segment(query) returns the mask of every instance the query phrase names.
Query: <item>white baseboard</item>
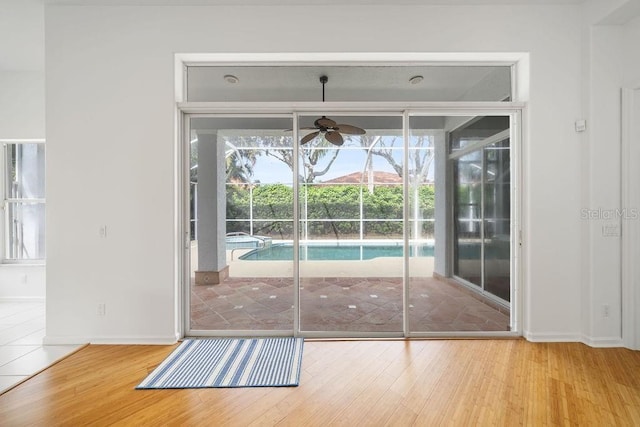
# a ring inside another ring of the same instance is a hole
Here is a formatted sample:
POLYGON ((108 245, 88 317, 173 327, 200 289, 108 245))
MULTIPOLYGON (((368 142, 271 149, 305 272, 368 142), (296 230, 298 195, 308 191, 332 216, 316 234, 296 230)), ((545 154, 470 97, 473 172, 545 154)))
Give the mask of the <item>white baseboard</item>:
POLYGON ((0 297, 0 302, 32 302, 43 303, 47 300, 46 299, 45 297, 0 297))
POLYGON ((168 345, 175 344, 179 339, 177 335, 172 336, 165 336, 143 337, 96 337, 88 341, 92 344, 101 345, 168 345))
POLYGON ((529 341, 534 342, 583 342, 583 336, 579 334, 563 333, 537 333, 525 332, 523 336, 529 341))
POLYGON ((102 337, 59 336, 52 336, 46 335, 43 340, 44 345, 78 345, 82 344, 111 345, 166 345, 175 344, 179 339, 178 335, 166 336, 130 337, 120 337, 116 336, 102 337))
POLYGON ((608 347, 624 347, 624 342, 621 337, 589 337, 581 334, 559 333, 525 333, 524 336, 528 341, 533 342, 580 342, 591 347, 601 348, 608 347))
POLYGON ((583 343, 592 347, 604 348, 613 347, 624 347, 624 340, 620 337, 589 337, 585 336, 582 341, 583 343))

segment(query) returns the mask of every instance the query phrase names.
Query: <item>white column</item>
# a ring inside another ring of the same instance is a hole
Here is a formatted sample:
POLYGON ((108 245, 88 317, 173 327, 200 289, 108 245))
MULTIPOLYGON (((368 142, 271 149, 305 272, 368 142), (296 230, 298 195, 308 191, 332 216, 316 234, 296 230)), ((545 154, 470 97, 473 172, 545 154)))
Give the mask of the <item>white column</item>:
POLYGON ((217 134, 213 133, 198 134, 198 170, 197 213, 198 271, 196 271, 196 284, 218 284, 228 276, 228 268, 226 262, 226 207, 225 176, 226 170, 224 144, 218 142, 217 134))
POLYGON ((446 277, 449 275, 447 269, 447 257, 449 241, 447 237, 447 228, 453 228, 448 226, 449 219, 448 214, 450 208, 448 203, 447 186, 447 171, 448 155, 447 151, 445 133, 443 132, 436 135, 434 143, 434 157, 435 205, 435 215, 434 234, 435 238, 434 259, 434 273, 446 277))

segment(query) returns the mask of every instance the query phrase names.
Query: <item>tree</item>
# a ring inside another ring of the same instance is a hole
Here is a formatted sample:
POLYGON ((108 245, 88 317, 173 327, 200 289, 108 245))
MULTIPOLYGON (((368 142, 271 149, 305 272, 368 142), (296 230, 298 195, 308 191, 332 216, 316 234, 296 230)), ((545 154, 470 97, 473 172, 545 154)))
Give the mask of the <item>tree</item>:
MULTIPOLYGON (((314 182, 316 178, 324 175, 328 172, 338 156, 340 151, 323 138, 311 142, 304 146, 301 146, 299 152, 301 159, 301 180, 305 183, 310 183, 314 182)), ((287 165, 293 172, 293 167, 295 160, 290 136, 273 136, 269 137, 262 137, 262 144, 265 154, 281 161, 287 165)))
MULTIPOLYGON (((409 161, 407 168, 409 175, 410 184, 417 186, 418 185, 425 182, 429 174, 434 158, 434 149, 426 149, 433 146, 431 136, 414 136, 411 140, 411 144, 408 155, 409 161)), ((360 143, 365 150, 369 151, 371 156, 378 156, 386 160, 399 176, 403 177, 403 165, 401 159, 394 158, 394 153, 400 152, 397 147, 402 146, 402 138, 364 135, 360 137, 360 143)))
POLYGON ((247 145, 256 142, 252 141, 253 137, 224 137, 225 147, 226 179, 226 183, 245 184, 251 184, 255 165, 260 154, 260 150, 254 148, 246 149, 237 147, 253 147, 253 145, 247 145))
POLYGON ((244 151, 235 151, 226 156, 226 183, 244 184, 248 184, 252 183, 253 169, 257 160, 257 154, 253 152, 249 152, 242 150, 244 151))

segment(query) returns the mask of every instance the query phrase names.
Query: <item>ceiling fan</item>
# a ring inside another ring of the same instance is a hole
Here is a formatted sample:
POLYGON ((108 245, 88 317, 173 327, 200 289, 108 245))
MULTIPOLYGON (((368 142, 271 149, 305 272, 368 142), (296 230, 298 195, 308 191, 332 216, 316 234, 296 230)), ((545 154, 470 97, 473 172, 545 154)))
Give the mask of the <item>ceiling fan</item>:
MULTIPOLYGON (((346 124, 339 124, 333 120, 324 116, 322 116, 314 121, 314 127, 309 127, 301 128, 301 130, 316 130, 308 134, 301 139, 300 144, 306 144, 320 135, 323 135, 326 140, 337 146, 343 145, 344 141, 342 134, 353 135, 362 135, 366 133, 365 130, 358 127, 346 124)), ((324 75, 319 78, 322 85, 322 101, 325 102, 325 85, 328 81, 328 77, 324 75)))

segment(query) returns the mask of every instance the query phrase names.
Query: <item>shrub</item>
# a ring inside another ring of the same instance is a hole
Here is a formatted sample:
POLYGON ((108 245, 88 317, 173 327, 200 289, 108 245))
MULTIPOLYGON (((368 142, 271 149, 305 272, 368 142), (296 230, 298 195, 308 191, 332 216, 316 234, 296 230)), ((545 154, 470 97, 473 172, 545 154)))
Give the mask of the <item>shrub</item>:
MULTIPOLYGON (((262 184, 250 188, 246 186, 227 186, 226 205, 227 220, 248 220, 250 216, 250 198, 253 197, 254 233, 289 238, 292 234, 293 206, 293 188, 282 184, 262 184)), ((344 185, 314 185, 301 188, 299 193, 301 210, 304 215, 304 202, 306 196, 306 210, 307 226, 310 234, 315 237, 324 235, 331 236, 359 235, 361 185, 344 185), (340 221, 322 221, 327 219, 340 221)), ((402 236, 403 200, 403 187, 398 185, 378 185, 371 194, 365 186, 362 190, 362 197, 364 232, 366 236, 402 236)), ((435 193, 432 185, 425 185, 418 189, 421 219, 431 219, 434 215, 434 201, 435 193)), ((228 221, 227 231, 248 231, 248 221, 228 221)), ((433 235, 433 222, 422 222, 422 231, 424 235, 433 235)))

